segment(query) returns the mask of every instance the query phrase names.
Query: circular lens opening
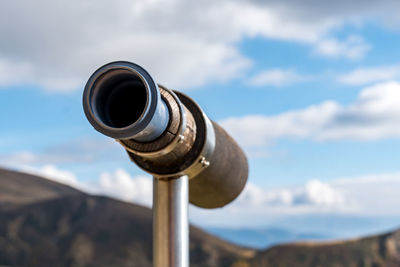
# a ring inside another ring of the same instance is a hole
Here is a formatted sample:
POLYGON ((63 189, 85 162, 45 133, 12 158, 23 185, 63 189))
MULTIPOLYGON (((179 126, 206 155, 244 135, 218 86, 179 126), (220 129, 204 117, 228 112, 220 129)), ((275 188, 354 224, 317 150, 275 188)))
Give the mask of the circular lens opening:
POLYGON ((146 108, 148 100, 148 89, 140 77, 135 73, 121 69, 107 71, 101 78, 99 78, 95 85, 92 105, 95 116, 104 124, 110 127, 117 128, 123 128, 133 124, 140 119, 146 108))

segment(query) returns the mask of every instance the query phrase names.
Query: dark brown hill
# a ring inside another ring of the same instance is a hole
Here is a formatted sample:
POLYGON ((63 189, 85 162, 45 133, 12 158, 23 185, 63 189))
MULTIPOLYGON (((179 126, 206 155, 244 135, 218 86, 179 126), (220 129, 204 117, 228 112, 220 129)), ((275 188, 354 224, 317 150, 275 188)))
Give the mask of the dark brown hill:
POLYGON ((0 167, 0 206, 10 204, 21 204, 50 199, 62 196, 73 195, 81 195, 81 192, 71 187, 46 179, 34 175, 2 169, 0 167))
POLYGON ((300 243, 276 246, 258 254, 253 260, 248 262, 247 266, 278 267, 290 267, 294 266, 299 267, 364 267, 400 267, 400 230, 395 232, 359 239, 345 241, 326 243, 300 243))
MULTIPOLYGON (((152 211, 147 208, 105 197, 90 196, 75 190, 41 178, 7 171, 2 171, 8 175, 2 177, 0 186, 7 185, 6 189, 2 188, 12 203, 16 202, 25 204, 3 205, 0 209, 0 266, 94 266, 98 267, 105 266, 113 267, 138 266, 142 267, 151 266, 152 250, 152 211), (21 201, 18 197, 19 191, 26 201, 21 201), (40 192, 49 197, 41 197, 40 192), (28 192, 35 192, 31 197, 28 192), (8 187, 13 190, 8 192, 8 187), (28 204, 29 200, 35 200, 28 204)), ((254 250, 244 249, 221 240, 194 227, 190 227, 190 240, 191 266, 230 266, 240 259, 248 259, 254 255, 254 250)))
MULTIPOLYGON (((0 266, 25 266, 62 267, 67 266, 126 267, 131 266, 150 267, 152 255, 152 214, 150 209, 105 197, 91 196, 67 186, 38 177, 12 171, 0 170, 0 266)), ((354 240, 325 243, 301 243, 276 246, 264 251, 256 251, 242 248, 221 240, 194 227, 190 228, 190 248, 191 266, 246 267, 252 266, 259 267, 400 267, 400 231, 354 240)))

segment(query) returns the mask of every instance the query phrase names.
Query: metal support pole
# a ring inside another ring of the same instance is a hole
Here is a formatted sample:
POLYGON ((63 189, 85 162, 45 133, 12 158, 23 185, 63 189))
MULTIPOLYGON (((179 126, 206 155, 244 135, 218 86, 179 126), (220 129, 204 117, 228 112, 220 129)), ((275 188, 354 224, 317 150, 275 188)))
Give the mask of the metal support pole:
POLYGON ((153 178, 153 267, 189 267, 189 234, 188 211, 188 176, 182 176, 166 180, 164 179, 153 178))

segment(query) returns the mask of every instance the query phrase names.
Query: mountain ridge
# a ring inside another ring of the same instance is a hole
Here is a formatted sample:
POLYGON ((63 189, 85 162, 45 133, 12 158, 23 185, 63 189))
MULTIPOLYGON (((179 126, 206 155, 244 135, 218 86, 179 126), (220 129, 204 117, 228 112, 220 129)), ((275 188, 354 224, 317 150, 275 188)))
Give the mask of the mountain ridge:
MULTIPOLYGON (((7 193, 1 198, 6 200, 0 206, 0 265, 21 266, 122 266, 152 266, 152 211, 148 208, 102 196, 92 196, 50 180, 18 172, 0 170, 0 188, 4 186, 1 190, 7 193)), ((190 250, 191 266, 231 266, 236 260, 253 258, 256 251, 228 243, 191 225, 190 230, 190 250)))
POLYGON ((281 266, 293 266, 300 267, 317 266, 332 267, 339 266, 358 267, 362 266, 369 267, 396 267, 400 266, 400 230, 392 232, 361 238, 339 241, 341 240, 321 242, 300 242, 289 244, 284 244, 275 246, 263 251, 258 252, 252 260, 248 262, 249 266, 260 266, 264 267, 281 266))
MULTIPOLYGON (((0 266, 12 266, 99 267, 128 267, 135 266, 148 267, 152 266, 152 211, 148 208, 102 196, 92 196, 65 185, 33 175, 0 169, 0 266)), ((334 267, 338 266, 359 267, 400 267, 400 230, 363 238, 341 241, 317 242, 300 242, 274 246, 264 250, 249 249, 226 242, 191 225, 190 230, 190 261, 192 267, 208 266, 231 267, 293 267, 334 267)))
POLYGON ((25 204, 54 198, 66 195, 79 195, 84 194, 83 192, 67 185, 48 179, 35 175, 17 171, 0 168, 0 205, 6 205, 25 204))

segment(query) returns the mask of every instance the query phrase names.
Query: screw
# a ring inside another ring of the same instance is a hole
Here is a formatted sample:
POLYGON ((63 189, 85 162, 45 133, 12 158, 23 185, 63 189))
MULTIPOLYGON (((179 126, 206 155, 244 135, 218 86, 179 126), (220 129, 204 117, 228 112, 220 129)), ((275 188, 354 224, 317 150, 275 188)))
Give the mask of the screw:
POLYGON ((205 159, 207 158, 203 157, 200 159, 200 162, 203 168, 207 168, 210 164, 210 162, 205 159))

